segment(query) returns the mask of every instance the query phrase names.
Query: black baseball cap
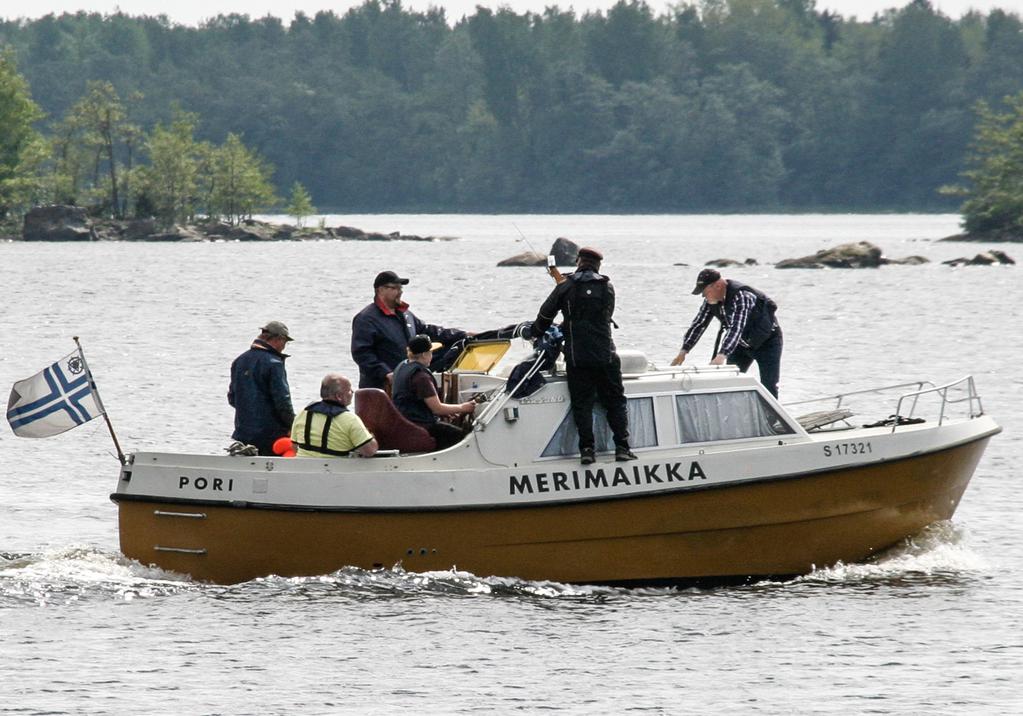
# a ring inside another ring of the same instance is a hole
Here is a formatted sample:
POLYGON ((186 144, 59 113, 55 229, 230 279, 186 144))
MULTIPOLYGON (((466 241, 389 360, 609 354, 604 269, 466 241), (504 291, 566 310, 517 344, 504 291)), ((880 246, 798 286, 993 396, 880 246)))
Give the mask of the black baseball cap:
POLYGON ((417 355, 437 350, 439 348, 443 347, 442 343, 432 341, 428 335, 422 334, 418 334, 409 341, 407 348, 413 355, 417 355))
POLYGON ((704 268, 698 275, 696 285, 692 292, 693 295, 700 295, 707 286, 719 280, 721 277, 720 273, 715 269, 711 268, 704 268))
POLYGON ((373 284, 374 289, 386 284, 394 284, 407 285, 411 279, 399 277, 394 271, 381 271, 376 277, 373 284))

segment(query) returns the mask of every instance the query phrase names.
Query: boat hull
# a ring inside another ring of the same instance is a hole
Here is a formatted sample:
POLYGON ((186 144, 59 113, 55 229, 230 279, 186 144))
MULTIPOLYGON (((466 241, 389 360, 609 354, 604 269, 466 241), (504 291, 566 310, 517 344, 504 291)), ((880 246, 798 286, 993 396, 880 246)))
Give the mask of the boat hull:
POLYGON ((423 510, 326 510, 160 500, 118 494, 121 550, 127 557, 208 582, 235 583, 266 575, 299 576, 329 573, 348 565, 368 569, 402 566, 409 571, 463 569, 481 576, 494 575, 572 583, 630 584, 707 581, 794 575, 839 562, 858 562, 933 523, 952 516, 990 437, 986 436, 945 449, 890 461, 751 482, 646 495, 529 506, 423 510))

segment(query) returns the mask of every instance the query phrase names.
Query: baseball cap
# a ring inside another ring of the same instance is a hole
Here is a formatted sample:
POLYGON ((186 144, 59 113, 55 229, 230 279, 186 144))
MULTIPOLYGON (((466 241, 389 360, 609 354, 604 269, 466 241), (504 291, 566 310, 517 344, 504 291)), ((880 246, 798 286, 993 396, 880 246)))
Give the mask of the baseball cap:
POLYGON ((410 352, 415 355, 437 350, 439 348, 443 347, 442 343, 432 341, 428 335, 420 334, 412 338, 409 342, 407 347, 410 352))
POLYGON ((721 277, 720 273, 716 270, 712 268, 704 268, 698 275, 696 285, 692 292, 693 295, 700 295, 707 286, 719 280, 721 277))
POLYGON ((382 285, 393 284, 407 285, 411 279, 399 277, 397 273, 388 270, 380 272, 376 277, 373 285, 375 289, 382 285))
POLYGON ((270 321, 263 326, 260 330, 272 336, 283 337, 288 342, 294 340, 290 335, 287 327, 283 322, 277 321, 270 321))

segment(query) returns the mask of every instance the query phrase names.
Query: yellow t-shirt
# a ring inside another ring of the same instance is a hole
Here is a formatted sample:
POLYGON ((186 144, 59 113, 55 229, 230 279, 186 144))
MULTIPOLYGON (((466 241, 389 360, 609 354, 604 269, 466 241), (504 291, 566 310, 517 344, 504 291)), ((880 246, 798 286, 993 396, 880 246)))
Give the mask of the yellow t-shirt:
MULTIPOLYGON (((327 448, 333 451, 349 452, 372 440, 374 436, 367 429, 360 418, 354 412, 346 411, 334 417, 331 423, 327 441, 327 448)), ((326 415, 302 410, 294 421, 291 438, 296 445, 296 457, 331 457, 331 455, 316 451, 300 448, 299 444, 305 442, 305 432, 306 422, 312 415, 312 422, 310 432, 310 444, 316 446, 321 444, 323 427, 326 421, 326 415)))

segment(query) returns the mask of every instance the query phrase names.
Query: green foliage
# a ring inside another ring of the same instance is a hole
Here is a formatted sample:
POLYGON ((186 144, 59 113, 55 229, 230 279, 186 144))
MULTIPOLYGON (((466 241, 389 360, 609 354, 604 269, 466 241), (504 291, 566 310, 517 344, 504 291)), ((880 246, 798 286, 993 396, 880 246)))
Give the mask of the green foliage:
POLYGON ((289 215, 295 218, 297 226, 302 227, 307 216, 316 213, 316 209, 313 204, 309 193, 301 183, 296 181, 292 186, 289 201, 286 210, 289 215))
POLYGON ((31 98, 27 82, 16 70, 13 53, 4 49, 0 54, 0 220, 4 219, 12 208, 22 208, 32 197, 34 186, 34 165, 39 161, 41 140, 31 125, 43 115, 31 98))
POLYGON ((963 174, 970 184, 968 188, 952 187, 947 191, 967 197, 961 207, 964 229, 971 233, 1006 233, 1016 235, 1023 235, 1023 92, 1005 100, 1009 111, 1002 113, 994 112, 985 102, 978 103, 979 120, 974 141, 968 157, 968 169, 963 174))
POLYGON ((140 170, 140 182, 144 196, 153 209, 155 217, 166 227, 179 222, 193 221, 199 211, 200 181, 203 166, 208 163, 211 152, 210 145, 195 141, 194 134, 197 118, 194 114, 178 111, 175 118, 168 127, 161 124, 154 129, 147 142, 150 163, 140 170))
POLYGON ((209 151, 203 168, 209 190, 205 205, 206 212, 210 218, 225 218, 233 225, 274 204, 276 200, 271 182, 272 168, 261 158, 245 146, 237 135, 230 132, 224 144, 209 151))
MULTIPOLYGON (((137 147, 141 140, 141 129, 128 121, 128 109, 110 82, 89 81, 84 95, 76 102, 54 128, 51 184, 55 195, 54 200, 62 203, 83 204, 101 208, 102 212, 123 218, 127 206, 132 202, 130 176, 137 147)), ((142 98, 135 96, 131 100, 136 103, 142 98)))
MULTIPOLYGON (((42 109, 63 121, 48 129, 54 152, 33 192, 84 203, 103 203, 113 214, 156 201, 153 171, 137 163, 175 158, 159 148, 188 142, 173 132, 175 104, 203 118, 192 125, 192 154, 177 155, 177 164, 195 164, 193 187, 172 201, 169 188, 160 195, 163 218, 208 212, 237 221, 268 196, 242 201, 241 177, 212 174, 218 161, 248 163, 229 137, 242 137, 254 163, 272 171, 280 194, 299 180, 329 210, 714 211, 789 209, 952 209, 955 201, 935 190, 957 180, 978 118, 968 109, 981 99, 1000 112, 1002 97, 1023 91, 1023 21, 1002 9, 952 20, 923 0, 860 21, 817 10, 813 0, 695 0, 676 4, 661 13, 649 0, 621 0, 605 11, 580 15, 551 6, 540 14, 482 7, 449 25, 442 10, 413 11, 397 0, 368 0, 342 13, 296 14, 289 25, 271 17, 221 15, 196 28, 172 25, 165 19, 77 13, 0 24, 0 43, 15 47, 20 67, 42 109)), ((174 187, 189 172, 172 173, 174 187)))

